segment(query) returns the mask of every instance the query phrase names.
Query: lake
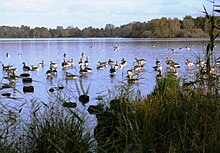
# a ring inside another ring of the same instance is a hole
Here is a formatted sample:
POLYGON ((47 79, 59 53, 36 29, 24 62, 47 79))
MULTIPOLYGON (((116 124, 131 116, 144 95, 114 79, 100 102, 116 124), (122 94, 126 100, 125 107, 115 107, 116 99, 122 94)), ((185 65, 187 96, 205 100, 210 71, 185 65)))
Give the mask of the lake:
MULTIPOLYGON (((126 81, 127 70, 132 68, 136 58, 146 60, 143 70, 138 74, 139 82, 133 85, 133 89, 140 89, 142 97, 148 94, 153 90, 156 83, 156 78, 157 72, 152 68, 155 64, 156 58, 159 59, 163 68, 163 75, 166 69, 165 57, 167 56, 172 58, 176 62, 180 64, 179 73, 178 77, 184 77, 189 73, 186 69, 185 59, 195 61, 196 55, 202 57, 207 45, 208 39, 195 39, 191 38, 187 39, 150 39, 116 38, 70 38, 48 39, 37 39, 0 39, 0 45, 1 63, 5 65, 11 65, 17 69, 17 75, 23 74, 22 66, 22 62, 25 62, 29 66, 37 66, 43 59, 45 62, 45 66, 39 68, 39 71, 32 71, 28 72, 34 81, 30 84, 34 86, 34 93, 23 93, 23 86, 25 86, 21 79, 17 79, 16 82, 15 89, 5 89, 0 91, 2 93, 7 92, 12 92, 12 97, 19 98, 23 98, 29 101, 32 99, 36 99, 47 103, 49 97, 53 97, 57 95, 56 91, 52 93, 48 92, 50 88, 56 86, 61 85, 65 88, 61 91, 62 95, 62 98, 68 101, 76 102, 79 96, 76 87, 75 80, 79 84, 81 79, 85 91, 90 85, 89 92, 90 100, 88 105, 97 103, 96 97, 101 96, 106 96, 108 93, 108 89, 112 89, 113 86, 119 84, 120 81, 126 81), (78 63, 81 56, 83 51, 85 56, 84 61, 87 55, 89 58, 89 66, 94 71, 84 77, 66 81, 64 75, 65 71, 79 75, 79 68, 78 63), (121 62, 123 57, 127 62, 127 65, 122 69, 118 69, 115 77, 110 77, 109 73, 110 65, 102 70, 97 70, 96 66, 99 61, 106 61, 110 60, 121 62), (47 79, 46 71, 49 70, 50 65, 50 61, 56 62, 58 65, 57 71, 58 71, 57 77, 53 77, 52 79, 47 79), (64 70, 62 68, 61 64, 64 58, 64 52, 66 55, 65 60, 73 58, 75 63, 74 67, 64 70), (174 54, 170 49, 175 49, 176 53, 174 54), (11 57, 5 57, 7 52, 11 57)), ((220 43, 219 39, 215 43, 215 56, 220 57, 220 43)), ((8 80, 3 79, 1 83, 8 83, 8 80)), ((7 98, 1 96, 1 101, 5 101, 7 98)), ((3 78, 6 72, 2 72, 0 77, 3 78)))

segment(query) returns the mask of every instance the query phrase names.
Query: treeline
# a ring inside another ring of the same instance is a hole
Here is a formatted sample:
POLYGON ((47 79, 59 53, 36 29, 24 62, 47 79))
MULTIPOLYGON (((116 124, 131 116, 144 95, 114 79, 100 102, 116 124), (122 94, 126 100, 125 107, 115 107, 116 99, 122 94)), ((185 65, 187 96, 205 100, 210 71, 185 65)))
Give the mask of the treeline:
MULTIPOLYGON (((204 17, 200 17, 192 18, 192 16, 185 16, 182 21, 177 18, 172 18, 174 19, 163 17, 160 19, 153 19, 147 22, 132 22, 128 24, 117 27, 111 24, 106 24, 105 28, 98 29, 100 28, 87 27, 81 30, 77 27, 69 26, 66 28, 59 26, 55 29, 48 28, 44 27, 38 27, 32 28, 23 25, 20 27, 0 26, 0 37, 3 38, 56 38, 79 37, 113 37, 136 38, 177 38, 175 37, 189 38, 208 37, 209 33, 210 25, 208 19, 204 17)), ((220 22, 220 16, 215 17, 218 25, 220 22)), ((220 31, 220 30, 217 30, 216 33, 220 31)))

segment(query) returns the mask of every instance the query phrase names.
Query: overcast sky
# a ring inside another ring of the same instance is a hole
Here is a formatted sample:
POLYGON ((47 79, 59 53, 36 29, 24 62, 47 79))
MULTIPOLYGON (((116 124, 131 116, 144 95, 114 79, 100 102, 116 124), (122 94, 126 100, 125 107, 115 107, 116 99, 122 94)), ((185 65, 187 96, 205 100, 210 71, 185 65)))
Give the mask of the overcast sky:
MULTIPOLYGON (((172 18, 176 17, 182 20, 185 15, 190 15, 194 17, 203 16, 203 6, 204 4, 209 11, 212 7, 211 3, 206 0, 0 0, 0 25, 17 26, 26 25, 32 28, 37 27, 42 27, 55 28, 58 26, 62 26, 65 28, 69 26, 79 27, 81 29, 90 26, 97 28, 104 28, 106 24, 110 23, 116 26, 118 26, 129 23, 135 21, 142 21, 140 22, 149 21, 152 19, 159 18, 163 17, 172 18)), ((216 0, 216 4, 219 4, 219 0, 216 0)))

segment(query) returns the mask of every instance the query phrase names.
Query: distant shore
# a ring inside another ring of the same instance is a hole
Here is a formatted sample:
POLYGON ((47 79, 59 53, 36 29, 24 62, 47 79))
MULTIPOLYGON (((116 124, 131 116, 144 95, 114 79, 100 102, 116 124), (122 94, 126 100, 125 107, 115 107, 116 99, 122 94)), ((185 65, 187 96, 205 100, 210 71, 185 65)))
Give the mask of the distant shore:
MULTIPOLYGON (((21 25, 20 27, 10 26, 0 26, 0 38, 92 38, 97 38, 95 37, 101 38, 105 37, 114 38, 208 38, 209 34, 208 19, 204 17, 198 17, 194 18, 190 16, 185 16, 182 21, 177 18, 172 18, 174 19, 163 17, 159 19, 153 19, 147 22, 132 22, 125 25, 121 25, 120 27, 116 27, 112 24, 106 24, 105 28, 95 28, 91 26, 85 28, 81 30, 77 27, 69 26, 65 28, 63 26, 59 26, 55 29, 44 27, 38 27, 32 28, 28 26, 21 25)), ((220 23, 220 17, 216 15, 216 21, 220 23)), ((216 30, 215 33, 220 32, 220 30, 216 30)))

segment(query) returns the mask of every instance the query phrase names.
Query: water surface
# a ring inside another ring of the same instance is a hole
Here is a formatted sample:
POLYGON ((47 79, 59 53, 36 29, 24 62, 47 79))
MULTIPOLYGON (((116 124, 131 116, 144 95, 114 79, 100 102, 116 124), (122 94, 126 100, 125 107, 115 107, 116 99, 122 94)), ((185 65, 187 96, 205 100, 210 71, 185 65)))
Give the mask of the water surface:
MULTIPOLYGON (((126 77, 126 73, 128 69, 131 69, 135 62, 134 58, 142 58, 146 59, 146 63, 144 66, 143 70, 138 77, 140 78, 139 83, 134 85, 134 88, 141 91, 142 96, 149 94, 157 83, 155 77, 157 73, 152 68, 155 64, 156 57, 160 60, 163 67, 163 74, 166 68, 165 58, 166 56, 171 57, 174 61, 179 63, 181 66, 179 70, 179 77, 183 77, 189 73, 186 69, 185 60, 187 59, 195 61, 196 56, 202 57, 209 39, 138 39, 116 38, 66 38, 64 39, 0 39, 0 51, 2 64, 7 65, 12 65, 18 69, 17 74, 23 73, 22 66, 22 62, 24 62, 29 66, 33 65, 36 66, 44 59, 46 65, 37 72, 33 71, 29 72, 34 81, 32 84, 35 88, 34 93, 23 94, 22 90, 24 85, 20 79, 17 80, 15 88, 19 91, 14 91, 14 97, 30 99, 36 98, 47 103, 49 97, 53 97, 55 93, 49 93, 48 91, 51 87, 61 85, 65 87, 62 93, 63 98, 68 101, 75 101, 79 95, 76 89, 75 81, 73 80, 66 82, 64 78, 64 72, 67 71, 75 74, 79 74, 79 70, 78 63, 83 51, 85 56, 89 56, 89 64, 93 71, 92 73, 87 75, 87 77, 82 78, 83 86, 85 89, 90 85, 89 93, 90 97, 90 101, 88 105, 97 103, 96 96, 103 96, 107 94, 107 90, 111 88, 120 81, 125 81, 126 77), (122 58, 123 58, 128 62, 124 69, 119 69, 115 77, 111 78, 109 75, 109 71, 110 67, 105 68, 104 70, 97 70, 96 67, 98 61, 106 61, 110 59, 120 63, 122 58), (49 68, 50 61, 58 63, 58 76, 49 81, 46 76, 46 72, 49 68), (66 60, 73 58, 75 62, 74 68, 63 70, 61 64, 63 61, 63 53, 67 54, 66 60), (170 49, 175 49, 176 53, 174 54, 170 49), (118 46, 118 50, 114 50, 114 46, 118 46), (6 57, 7 51, 10 55, 10 57, 6 57)), ((216 41, 215 54, 216 58, 220 56, 220 40, 216 41)), ((2 72, 0 77, 2 78, 5 72, 2 72)), ((7 80, 2 80, 2 83, 7 83, 7 80)), ((1 96, 1 100, 5 100, 5 98, 1 96)), ((6 91, 12 92, 11 88, 6 91)), ((77 83, 79 84, 79 79, 76 79, 77 83)), ((6 90, 1 90, 2 94, 6 90)))

